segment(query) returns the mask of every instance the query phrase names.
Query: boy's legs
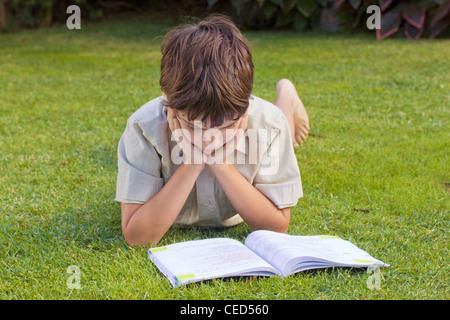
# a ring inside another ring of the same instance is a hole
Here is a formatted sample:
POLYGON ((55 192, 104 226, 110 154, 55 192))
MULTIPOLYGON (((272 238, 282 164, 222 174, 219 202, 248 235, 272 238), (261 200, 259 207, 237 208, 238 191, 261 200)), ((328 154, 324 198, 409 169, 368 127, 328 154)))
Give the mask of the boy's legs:
POLYGON ((308 134, 309 128, 309 119, 303 104, 298 95, 294 85, 289 79, 281 79, 277 84, 276 91, 277 89, 277 97, 274 104, 282 110, 288 121, 294 146, 297 146, 305 140, 308 134))

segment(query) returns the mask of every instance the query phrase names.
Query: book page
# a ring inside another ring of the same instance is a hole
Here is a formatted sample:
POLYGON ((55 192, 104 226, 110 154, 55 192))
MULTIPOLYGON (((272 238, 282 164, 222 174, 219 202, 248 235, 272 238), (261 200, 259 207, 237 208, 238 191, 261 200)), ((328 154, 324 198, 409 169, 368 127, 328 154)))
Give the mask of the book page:
POLYGON ((273 267, 237 240, 222 238, 210 239, 191 241, 173 244, 167 246, 148 249, 150 256, 154 262, 162 272, 166 274, 174 285, 219 277, 246 275, 272 275, 278 273, 273 267))
POLYGON ((245 244, 251 249, 281 271, 286 275, 299 271, 316 268, 336 266, 361 267, 376 264, 382 266, 384 263, 374 258, 364 251, 360 249, 350 242, 337 237, 324 235, 320 236, 294 236, 268 231, 260 231, 254 232, 247 237, 245 244))

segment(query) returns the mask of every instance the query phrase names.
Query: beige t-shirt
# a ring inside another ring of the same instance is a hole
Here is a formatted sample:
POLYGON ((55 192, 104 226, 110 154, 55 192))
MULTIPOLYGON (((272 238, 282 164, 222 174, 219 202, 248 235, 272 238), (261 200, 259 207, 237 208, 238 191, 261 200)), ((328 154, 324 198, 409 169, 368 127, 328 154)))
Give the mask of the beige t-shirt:
MULTIPOLYGON (((251 184, 275 204, 279 209, 294 206, 303 195, 300 174, 286 117, 279 108, 267 101, 253 95, 249 99, 247 130, 237 144, 232 160, 235 167, 251 184)), ((161 96, 148 102, 131 115, 118 146, 118 174, 115 200, 120 202, 144 204, 157 194, 178 168, 180 161, 172 157, 179 154, 179 148, 172 136, 166 117, 166 108, 162 106, 163 97, 161 96)), ((198 178, 173 226, 192 226, 215 227, 233 226, 243 221, 231 204, 207 165, 198 178)))

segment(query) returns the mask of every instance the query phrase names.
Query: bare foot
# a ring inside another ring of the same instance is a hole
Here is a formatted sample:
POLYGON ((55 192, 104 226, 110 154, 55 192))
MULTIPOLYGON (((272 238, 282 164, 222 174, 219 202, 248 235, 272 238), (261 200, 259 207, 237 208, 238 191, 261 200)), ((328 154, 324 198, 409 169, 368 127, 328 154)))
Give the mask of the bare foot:
POLYGON ((277 84, 277 91, 279 100, 283 100, 283 108, 281 105, 279 106, 284 112, 287 117, 291 116, 293 119, 293 130, 294 128, 293 141, 294 145, 296 146, 304 141, 308 135, 308 133, 310 128, 309 123, 309 118, 307 114, 306 110, 303 104, 298 95, 294 85, 290 80, 286 79, 281 79, 277 84))

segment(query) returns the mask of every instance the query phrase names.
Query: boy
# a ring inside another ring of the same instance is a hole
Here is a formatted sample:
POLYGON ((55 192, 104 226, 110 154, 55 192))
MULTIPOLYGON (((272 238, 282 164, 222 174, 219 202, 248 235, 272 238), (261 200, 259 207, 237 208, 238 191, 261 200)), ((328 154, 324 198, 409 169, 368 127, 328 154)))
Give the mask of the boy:
POLYGON ((248 42, 233 22, 226 16, 215 14, 194 25, 183 25, 172 30, 165 36, 162 46, 161 74, 160 83, 163 95, 145 104, 128 119, 127 126, 118 146, 118 172, 116 196, 115 200, 121 202, 123 235, 128 244, 155 246, 171 226, 227 227, 246 222, 252 230, 263 229, 286 232, 290 219, 290 207, 295 206, 302 195, 302 188, 299 169, 292 145, 302 143, 308 134, 309 122, 306 112, 293 84, 285 78, 277 83, 277 98, 274 104, 252 95, 254 68, 248 42))

